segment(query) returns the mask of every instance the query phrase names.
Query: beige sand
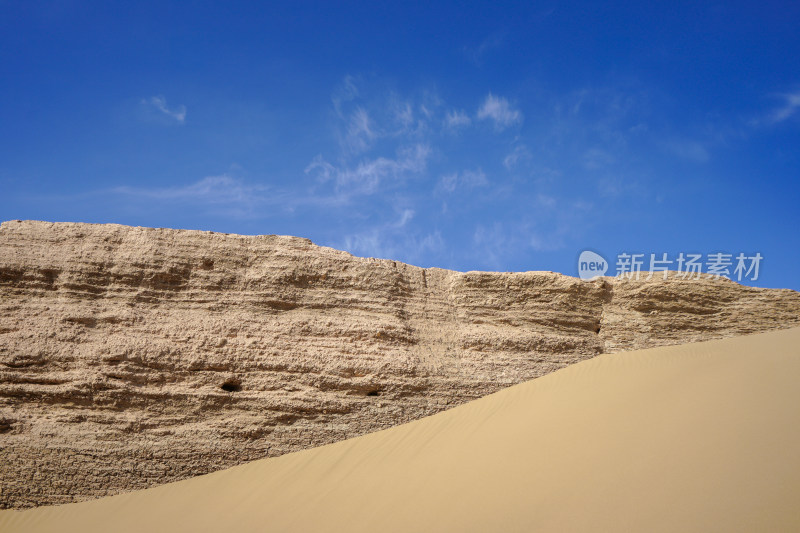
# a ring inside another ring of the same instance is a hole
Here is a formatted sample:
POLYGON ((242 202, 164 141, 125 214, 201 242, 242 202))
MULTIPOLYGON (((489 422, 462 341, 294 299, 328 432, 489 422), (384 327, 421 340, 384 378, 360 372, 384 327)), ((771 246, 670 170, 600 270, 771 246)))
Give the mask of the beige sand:
POLYGON ((439 414, 392 429, 147 490, 77 504, 0 513, 0 531, 108 532, 145 531, 499 531, 800 531, 800 328, 745 337, 601 356, 439 414))

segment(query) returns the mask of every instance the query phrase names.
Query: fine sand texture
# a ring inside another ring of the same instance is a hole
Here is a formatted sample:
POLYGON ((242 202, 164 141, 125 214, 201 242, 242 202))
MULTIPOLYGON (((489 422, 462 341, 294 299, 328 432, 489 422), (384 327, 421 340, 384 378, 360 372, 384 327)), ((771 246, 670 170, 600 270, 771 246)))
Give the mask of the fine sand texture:
POLYGON ((14 221, 0 223, 0 508, 20 508, 76 502, 154 486, 368 434, 440 412, 602 354, 746 335, 800 326, 800 292, 749 287, 723 279, 645 278, 629 280, 606 278, 587 282, 552 272, 462 272, 422 268, 388 260, 361 258, 296 237, 231 235, 208 232, 93 224, 14 221))
POLYGON ((418 421, 322 447, 258 461, 171 484, 87 502, 28 510, 0 512, 0 530, 6 532, 277 531, 407 532, 412 531, 670 531, 799 531, 800 527, 800 328, 741 337, 602 355, 418 421))

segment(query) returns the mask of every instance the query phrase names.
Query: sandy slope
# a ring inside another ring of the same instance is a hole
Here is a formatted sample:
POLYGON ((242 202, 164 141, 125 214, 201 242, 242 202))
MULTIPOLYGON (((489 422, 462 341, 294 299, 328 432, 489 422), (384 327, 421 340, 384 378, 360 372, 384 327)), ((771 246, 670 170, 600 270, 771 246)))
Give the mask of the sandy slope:
POLYGON ((744 531, 800 531, 800 328, 744 337, 601 356, 430 417, 384 431, 155 488, 83 503, 0 513, 0 531, 104 532, 109 531, 744 531))

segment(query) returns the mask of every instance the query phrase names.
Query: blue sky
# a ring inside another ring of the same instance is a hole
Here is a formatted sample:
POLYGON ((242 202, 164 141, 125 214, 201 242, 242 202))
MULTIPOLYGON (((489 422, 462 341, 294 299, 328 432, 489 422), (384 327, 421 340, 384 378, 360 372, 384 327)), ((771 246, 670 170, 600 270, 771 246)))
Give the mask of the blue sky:
POLYGON ((232 2, 134 2, 118 7, 99 2, 0 2, 0 218, 116 223, 252 234, 291 234, 358 254, 459 270, 553 270, 576 276, 578 253, 589 248, 613 262, 619 253, 762 254, 758 286, 800 288, 800 183, 800 4, 736 2, 599 3, 595 2, 396 2, 288 2, 278 5, 232 2))

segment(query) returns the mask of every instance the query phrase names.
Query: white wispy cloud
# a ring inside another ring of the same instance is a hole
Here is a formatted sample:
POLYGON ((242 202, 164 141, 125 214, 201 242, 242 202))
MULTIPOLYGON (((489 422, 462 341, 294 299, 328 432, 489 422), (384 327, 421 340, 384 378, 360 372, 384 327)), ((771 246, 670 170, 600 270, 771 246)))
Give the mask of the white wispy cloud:
POLYGON ((351 200, 354 193, 298 187, 281 188, 248 181, 226 174, 208 176, 187 185, 168 187, 141 187, 121 186, 110 189, 94 191, 95 195, 125 196, 127 207, 134 207, 136 198, 144 201, 149 205, 157 204, 172 205, 179 203, 216 213, 221 213, 241 218, 266 218, 281 213, 292 213, 301 208, 321 209, 333 209, 344 208, 351 200))
MULTIPOLYGON (((509 263, 520 257, 529 257, 532 252, 553 251, 564 247, 565 237, 571 230, 569 222, 565 220, 551 221, 547 224, 527 219, 529 220, 495 221, 489 224, 477 223, 474 229, 472 237, 473 252, 477 261, 484 267, 496 270, 503 270, 509 263)), ((549 211, 548 219, 552 219, 555 213, 554 209, 555 199, 548 197, 536 199, 540 209, 549 211)))
POLYGON ((611 165, 615 162, 615 157, 608 151, 597 147, 593 147, 586 150, 582 156, 584 167, 589 170, 596 170, 611 165))
POLYGON ((371 147, 378 134, 373 128, 369 113, 364 109, 358 106, 349 116, 347 120, 347 125, 342 139, 342 143, 344 147, 348 152, 357 154, 365 151, 371 147))
POLYGON ((430 107, 430 103, 421 103, 402 99, 394 94, 387 105, 383 106, 385 110, 384 123, 382 130, 383 137, 415 139, 422 139, 430 134, 430 123, 434 119, 435 111, 430 107))
POLYGON ((537 193, 535 200, 537 205, 541 207, 549 208, 553 208, 557 205, 557 201, 554 197, 541 193, 537 193))
POLYGON ((478 44, 474 46, 465 46, 463 49, 465 56, 476 65, 481 66, 484 62, 487 53, 494 49, 500 48, 503 44, 505 36, 505 33, 495 33, 488 36, 478 44))
POLYGON ((227 174, 208 176, 187 185, 167 187, 141 187, 121 186, 96 192, 96 194, 107 196, 112 203, 115 197, 125 197, 126 209, 148 209, 155 205, 172 206, 179 204, 197 209, 201 212, 206 212, 241 218, 262 217, 276 209, 290 209, 303 202, 309 202, 314 199, 298 197, 293 192, 279 191, 257 183, 250 183, 227 174))
POLYGON ((525 145, 520 145, 515 147, 513 151, 506 156, 503 160, 504 167, 509 171, 514 169, 523 161, 529 160, 531 158, 531 154, 525 145))
POLYGON ((515 253, 521 248, 521 244, 518 233, 511 231, 502 222, 495 222, 489 225, 477 224, 475 227, 472 238, 473 244, 473 251, 478 255, 483 266, 498 270, 502 267, 511 254, 515 253))
POLYGON ((672 140, 664 144, 667 150, 673 154, 681 158, 700 163, 705 163, 710 159, 710 155, 704 143, 698 141, 688 140, 672 140))
POLYGON ((521 122, 523 118, 520 111, 512 108, 508 100, 504 98, 495 96, 490 92, 478 110, 477 117, 481 120, 489 120, 493 121, 496 129, 500 131, 508 127, 521 122))
POLYGON ((452 193, 459 189, 470 189, 476 187, 488 185, 488 181, 485 174, 481 169, 469 170, 459 173, 451 173, 441 177, 435 190, 447 193, 452 193))
POLYGON ((413 107, 410 102, 395 102, 393 107, 395 121, 396 120, 404 131, 414 126, 415 119, 413 107))
POLYGON ((172 109, 168 107, 164 96, 158 95, 142 101, 142 104, 148 106, 162 114, 162 115, 174 120, 182 124, 185 122, 187 111, 185 105, 180 105, 173 108, 172 109))
POLYGON ((413 264, 430 252, 436 253, 442 250, 444 241, 439 231, 427 232, 418 230, 410 226, 415 214, 414 210, 407 208, 396 210, 394 218, 375 225, 364 231, 352 233, 346 236, 339 246, 355 255, 391 259, 397 259, 413 264))
POLYGON ((427 92, 416 98, 405 98, 392 91, 370 91, 368 82, 348 76, 334 91, 331 98, 335 117, 334 130, 342 152, 341 156, 347 159, 367 153, 383 142, 418 142, 428 136, 431 124, 441 119, 438 109, 442 104, 435 94, 427 92))
POLYGON ((412 220, 415 214, 414 210, 410 209, 403 209, 399 219, 394 225, 395 228, 401 228, 405 226, 408 222, 412 220))
POLYGON ((444 239, 439 231, 424 233, 416 233, 407 231, 400 231, 387 225, 386 226, 348 235, 339 245, 342 249, 349 251, 352 255, 400 260, 411 264, 415 264, 429 254, 440 252, 444 247, 444 239))
POLYGON ((144 197, 156 200, 184 201, 197 202, 208 204, 230 204, 251 205, 260 201, 267 187, 248 183, 225 174, 214 176, 208 176, 188 185, 175 187, 153 188, 147 188, 123 186, 110 189, 113 193, 144 197))
POLYGON ((453 130, 471 125, 471 119, 465 112, 457 110, 452 110, 446 114, 444 121, 445 128, 453 130))
POLYGON ((353 76, 347 75, 342 81, 334 90, 331 98, 334 108, 334 110, 341 118, 342 114, 342 104, 355 100, 359 95, 359 91, 357 85, 357 80, 353 76))
POLYGON ((784 105, 777 109, 770 115, 769 120, 772 124, 782 122, 792 117, 800 108, 800 91, 792 93, 779 95, 784 101, 784 105))
POLYGON ((318 155, 305 170, 306 174, 315 174, 321 182, 333 180, 338 191, 346 191, 352 194, 374 194, 387 180, 400 181, 414 174, 421 174, 426 169, 427 161, 431 152, 430 146, 423 144, 417 144, 413 146, 399 149, 396 158, 379 157, 362 161, 354 167, 346 167, 333 165, 318 155))

